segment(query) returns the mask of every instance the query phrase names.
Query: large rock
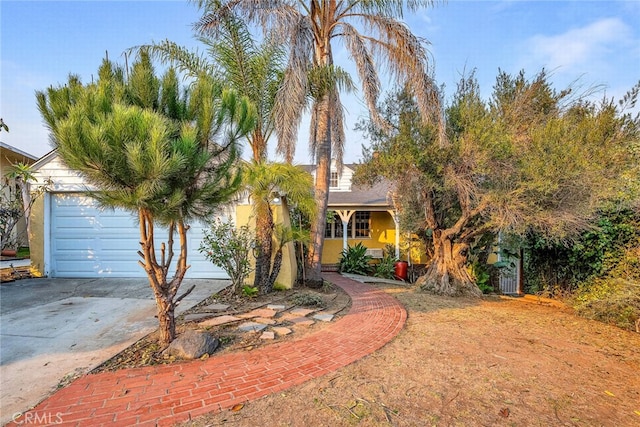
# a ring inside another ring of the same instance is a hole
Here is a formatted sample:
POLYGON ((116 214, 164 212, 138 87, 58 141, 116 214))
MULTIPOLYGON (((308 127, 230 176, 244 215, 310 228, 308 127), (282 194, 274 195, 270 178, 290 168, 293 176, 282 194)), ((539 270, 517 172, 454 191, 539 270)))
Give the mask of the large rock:
POLYGON ((209 333, 205 331, 200 331, 188 330, 171 342, 171 343, 164 353, 184 359, 196 359, 201 357, 206 354, 211 354, 215 351, 219 344, 219 340, 209 333))

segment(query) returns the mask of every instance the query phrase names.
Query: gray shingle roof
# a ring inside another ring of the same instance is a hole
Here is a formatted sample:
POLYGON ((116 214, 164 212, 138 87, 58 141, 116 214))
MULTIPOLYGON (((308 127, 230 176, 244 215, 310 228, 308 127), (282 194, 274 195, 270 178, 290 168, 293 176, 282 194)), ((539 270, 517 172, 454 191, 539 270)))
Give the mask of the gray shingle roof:
MULTIPOLYGON (((366 207, 372 210, 385 210, 394 208, 388 193, 392 187, 390 181, 382 181, 370 187, 351 185, 351 191, 329 191, 328 208, 359 208, 366 207)), ((299 166, 311 174, 315 169, 316 165, 301 165, 299 166)), ((357 165, 356 164, 345 164, 344 166, 354 170, 357 165)))

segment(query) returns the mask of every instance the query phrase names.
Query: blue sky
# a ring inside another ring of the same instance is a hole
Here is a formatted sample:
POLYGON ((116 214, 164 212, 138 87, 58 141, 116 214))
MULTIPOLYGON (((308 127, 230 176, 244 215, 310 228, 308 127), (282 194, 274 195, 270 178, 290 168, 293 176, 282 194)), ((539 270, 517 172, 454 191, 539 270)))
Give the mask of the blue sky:
MULTIPOLYGON (((514 74, 523 68, 530 77, 544 68, 552 72, 552 80, 558 90, 575 81, 583 88, 600 85, 602 90, 596 96, 621 96, 640 79, 640 1, 522 1, 514 0, 492 1, 450 1, 405 17, 405 21, 412 31, 430 42, 429 49, 438 83, 445 85, 447 94, 453 92, 461 74, 475 68, 483 95, 489 96, 499 68, 514 74)), ((184 1, 14 1, 1 0, 0 8, 0 115, 10 127, 10 133, 0 133, 0 140, 39 157, 51 150, 47 133, 35 104, 35 91, 65 82, 69 73, 77 74, 85 81, 90 81, 107 50, 111 59, 122 62, 122 52, 132 46, 168 39, 194 49, 198 47, 191 26, 201 15, 196 7, 184 1)), ((346 162, 359 161, 362 144, 367 144, 360 134, 352 130, 355 122, 367 114, 359 95, 345 97, 347 132, 346 162)), ((307 142, 309 125, 305 121, 301 127, 296 159, 297 163, 308 163, 307 142)), ((338 47, 334 51, 337 62, 352 71, 346 53, 338 47)))

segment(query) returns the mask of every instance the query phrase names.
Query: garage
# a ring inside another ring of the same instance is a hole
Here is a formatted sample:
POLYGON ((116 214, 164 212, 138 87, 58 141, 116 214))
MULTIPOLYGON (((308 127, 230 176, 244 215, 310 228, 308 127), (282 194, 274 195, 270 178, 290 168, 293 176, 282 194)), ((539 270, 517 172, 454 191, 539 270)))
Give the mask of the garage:
MULTIPOLYGON (((85 193, 72 192, 70 193, 51 193, 49 207, 50 232, 49 245, 49 267, 48 272, 51 277, 70 278, 113 277, 147 277, 139 263, 139 230, 137 222, 132 214, 123 210, 102 209, 96 201, 85 193)), ((188 264, 192 266, 187 272, 186 278, 228 278, 227 274, 220 268, 213 265, 198 251, 203 235, 204 225, 198 222, 192 224, 188 234, 188 264)), ((166 229, 155 229, 156 246, 167 239, 166 229)))

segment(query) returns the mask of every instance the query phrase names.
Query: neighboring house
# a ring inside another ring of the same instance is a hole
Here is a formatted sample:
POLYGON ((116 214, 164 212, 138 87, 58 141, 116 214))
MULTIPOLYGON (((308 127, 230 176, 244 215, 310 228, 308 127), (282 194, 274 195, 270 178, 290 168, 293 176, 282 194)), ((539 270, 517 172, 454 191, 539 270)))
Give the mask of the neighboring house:
MULTIPOLYGON (((391 187, 388 182, 382 182, 371 187, 357 186, 352 183, 352 178, 356 164, 345 164, 340 172, 336 167, 336 163, 332 162, 330 173, 330 183, 328 209, 336 213, 332 221, 327 221, 325 231, 325 240, 322 257, 322 263, 327 266, 339 263, 341 251, 349 246, 353 246, 360 242, 369 249, 368 253, 375 258, 382 258, 382 250, 387 245, 395 246, 395 254, 399 259, 401 240, 397 213, 393 206, 391 187)), ((315 166, 304 164, 303 168, 311 173, 315 177, 315 166)))
MULTIPOLYGON (((5 201, 9 197, 16 197, 21 198, 20 190, 13 181, 8 179, 6 175, 12 171, 13 165, 18 163, 33 164, 37 159, 37 157, 23 151, 10 145, 0 142, 0 175, 3 181, 2 189, 3 193, 1 196, 5 201), (13 192, 10 196, 9 192, 13 192)), ((28 246, 28 241, 25 221, 23 217, 14 228, 12 234, 11 241, 17 247, 28 246)))
MULTIPOLYGON (((61 160, 56 152, 52 151, 37 161, 33 166, 34 175, 40 183, 50 178, 52 183, 49 191, 34 204, 32 211, 31 234, 31 264, 44 275, 51 277, 77 278, 98 277, 146 277, 146 273, 138 263, 139 229, 136 218, 129 212, 122 210, 102 209, 87 193, 90 189, 78 173, 69 169, 61 160)), ((188 262, 191 266, 186 274, 186 278, 228 278, 227 273, 212 264, 198 251, 205 226, 198 222, 190 224, 188 247, 188 262)), ((166 230, 155 228, 155 238, 158 245, 167 239, 166 230)), ((228 211, 224 217, 234 214, 228 211)))

